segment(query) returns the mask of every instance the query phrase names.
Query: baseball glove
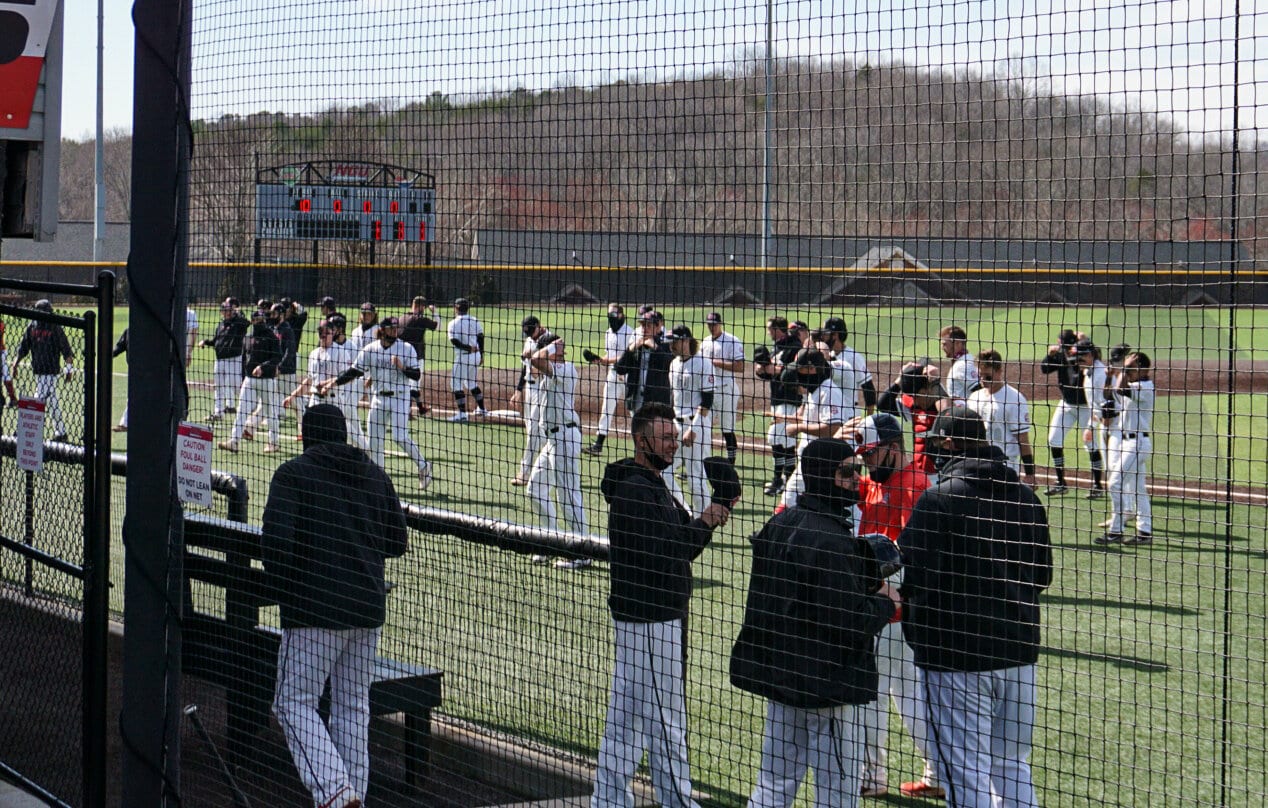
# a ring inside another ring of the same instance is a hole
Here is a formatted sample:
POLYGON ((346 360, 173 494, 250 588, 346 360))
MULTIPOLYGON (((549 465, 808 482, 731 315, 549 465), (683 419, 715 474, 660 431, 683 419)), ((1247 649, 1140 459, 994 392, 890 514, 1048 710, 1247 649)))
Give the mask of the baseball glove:
POLYGON ((1103 421, 1107 421, 1112 420, 1117 417, 1118 412, 1115 402, 1113 398, 1106 398, 1103 403, 1101 409, 1101 417, 1103 421))
POLYGON ((754 351, 754 364, 767 364, 771 362, 771 355, 769 349, 765 346, 757 346, 754 351))
POLYGON ((880 533, 870 533, 858 537, 857 542, 858 553, 864 560, 866 577, 872 587, 872 591, 879 590, 886 579, 903 567, 897 545, 885 535, 880 533))
POLYGON ((593 363, 599 360, 601 358, 595 353, 588 349, 582 349, 582 355, 586 362, 593 363))
POLYGON ((723 505, 729 509, 740 499, 742 492, 742 487, 736 470, 732 462, 725 457, 719 456, 715 456, 704 459, 704 465, 705 473, 712 492, 711 502, 723 505))

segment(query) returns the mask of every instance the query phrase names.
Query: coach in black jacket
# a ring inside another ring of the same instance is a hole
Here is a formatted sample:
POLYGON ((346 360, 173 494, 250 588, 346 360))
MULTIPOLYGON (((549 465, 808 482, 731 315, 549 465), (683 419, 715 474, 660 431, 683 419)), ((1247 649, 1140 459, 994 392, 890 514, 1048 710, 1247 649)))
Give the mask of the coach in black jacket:
POLYGON ((923 493, 898 541, 905 567, 902 587, 904 635, 923 674, 931 723, 931 737, 950 806, 990 805, 997 794, 997 806, 1030 806, 1036 804, 1028 759, 1034 722, 1035 670, 1040 644, 1039 593, 1052 582, 1052 558, 1046 512, 1034 494, 1007 465, 1002 452, 989 444, 981 417, 959 405, 940 413, 926 435, 926 450, 939 466, 939 482, 923 493))
POLYGON ((878 679, 875 652, 876 636, 897 613, 897 594, 867 577, 867 566, 857 551, 851 513, 858 496, 858 473, 850 444, 838 439, 820 438, 807 445, 800 460, 806 488, 795 506, 775 515, 752 539, 753 559, 744 621, 730 659, 731 682, 737 687, 768 699, 761 766, 750 806, 791 806, 806 768, 814 768, 817 805, 854 805, 860 790, 861 748, 861 706, 875 699, 878 679))
POLYGON ((273 477, 263 516, 261 557, 279 600, 283 635, 279 651, 274 709, 301 778, 318 805, 359 806, 368 786, 369 690, 380 631, 385 619, 385 558, 402 556, 407 546, 406 522, 391 478, 360 449, 347 444, 344 416, 336 406, 322 403, 307 410, 303 422, 304 454, 279 466, 273 477), (321 722, 316 706, 328 679, 331 695, 329 728, 321 722))
POLYGON ((672 404, 672 394, 669 372, 674 356, 669 344, 663 340, 663 316, 655 311, 647 311, 639 316, 639 333, 628 349, 619 357, 614 368, 617 375, 624 377, 627 412, 634 413, 647 403, 672 404))
POLYGON ((679 442, 673 409, 665 404, 649 404, 636 411, 630 423, 636 456, 607 465, 600 489, 610 507, 609 526, 611 591, 609 602, 615 632, 615 663, 604 735, 600 746, 592 808, 633 805, 631 781, 644 750, 649 748, 649 765, 659 804, 675 808, 697 808, 692 796, 686 742, 684 679, 685 654, 684 631, 692 585, 691 563, 709 543, 714 529, 728 520, 729 508, 714 502, 695 519, 672 496, 661 473, 671 465, 679 442))

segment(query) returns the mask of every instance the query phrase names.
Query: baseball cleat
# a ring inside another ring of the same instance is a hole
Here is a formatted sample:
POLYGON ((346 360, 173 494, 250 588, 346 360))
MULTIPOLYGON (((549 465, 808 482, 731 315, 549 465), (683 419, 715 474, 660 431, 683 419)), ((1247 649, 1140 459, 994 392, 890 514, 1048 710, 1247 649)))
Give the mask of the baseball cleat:
POLYGON ((1123 543, 1129 545, 1141 545, 1150 543, 1152 540, 1152 533, 1148 532, 1138 532, 1135 536, 1124 540, 1123 543))
POLYGON ((464 412, 460 412, 446 419, 450 422, 458 423, 461 422, 468 422, 468 415, 464 412))
POLYGON ((425 461, 420 467, 418 473, 420 491, 425 490, 432 484, 432 469, 430 461, 425 461))
POLYGON ((586 454, 594 456, 598 456, 602 454, 602 447, 596 443, 592 443, 581 450, 586 454))
POLYGON ((1108 533, 1095 539, 1095 543, 1102 545, 1117 544, 1123 543, 1123 535, 1120 533, 1108 533))
POLYGON ((242 435, 243 439, 248 440, 253 440, 254 436, 253 431, 249 428, 244 428, 242 435))
POLYGON ((1056 484, 1046 488, 1044 492, 1047 495, 1059 495, 1067 493, 1069 489, 1065 484, 1056 484))
POLYGON ((770 496, 774 496, 780 494, 784 487, 782 479, 778 477, 776 477, 766 484, 763 489, 764 493, 770 496))
POLYGON ((261 451, 266 454, 276 453, 280 451, 280 447, 276 444, 269 444, 261 451))
POLYGON ((128 430, 128 426, 120 424, 112 427, 112 431, 118 433, 127 432, 128 430))
POLYGON ((1091 489, 1086 495, 1086 498, 1090 500, 1095 500, 1104 497, 1105 493, 1104 489, 1100 487, 1096 487, 1091 489))
POLYGON ((900 792, 903 796, 920 798, 935 799, 945 799, 945 790, 942 786, 928 784, 923 781, 903 782, 900 787, 900 792))
POLYGON ((216 422, 222 419, 222 415, 214 412, 207 416, 206 420, 210 423, 216 422))
POLYGON ((476 410, 474 414, 477 417, 482 418, 486 418, 490 415, 486 408, 481 407, 476 410))
POLYGON ((237 441, 233 440, 228 440, 226 441, 222 441, 217 444, 218 447, 226 451, 235 453, 239 451, 237 441))
POLYGON ((521 487, 527 485, 527 480, 521 477, 517 477, 511 478, 510 483, 512 486, 521 487))

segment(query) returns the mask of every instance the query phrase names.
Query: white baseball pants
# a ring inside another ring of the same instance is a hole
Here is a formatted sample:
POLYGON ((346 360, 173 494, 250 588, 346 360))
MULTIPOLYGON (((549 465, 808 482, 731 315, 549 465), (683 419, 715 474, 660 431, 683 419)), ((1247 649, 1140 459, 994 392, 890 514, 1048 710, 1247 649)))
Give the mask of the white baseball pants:
POLYGON ((536 510, 543 518, 548 529, 558 531, 558 522, 551 491, 558 497, 568 531, 585 534, 588 530, 581 488, 580 460, 581 436, 579 427, 559 427, 556 433, 548 433, 528 475, 528 493, 536 510))
POLYGON ((763 735, 763 748, 757 783, 747 804, 749 808, 786 808, 792 805, 808 769, 814 769, 814 807, 819 808, 854 808, 858 803, 860 789, 859 776, 861 760, 859 720, 860 707, 849 705, 818 709, 801 709, 768 700, 763 735))
POLYGON ((623 377, 617 375, 613 368, 609 366, 603 388, 600 416, 597 429, 597 434, 603 436, 608 434, 619 403, 624 401, 625 395, 625 382, 623 377))
POLYGON ((339 630, 299 628, 284 630, 279 650, 274 711, 301 780, 311 793, 315 807, 344 803, 334 799, 365 796, 369 778, 368 730, 370 718, 369 695, 380 628, 339 630), (317 706, 328 678, 331 685, 329 727, 321 721, 317 706))
POLYGON ((225 409, 235 407, 238 401, 238 391, 242 377, 242 359, 240 356, 226 359, 216 359, 213 366, 213 384, 214 388, 213 413, 218 416, 223 414, 225 409))
POLYGON ((372 460, 386 470, 385 461, 385 444, 386 434, 390 426, 394 442, 404 451, 420 470, 427 462, 409 432, 409 420, 410 398, 407 393, 388 397, 377 394, 373 395, 367 419, 366 435, 368 442, 368 452, 372 460))
MULTIPOLYGON (((1091 422, 1090 415, 1090 408, 1085 405, 1073 405, 1061 400, 1053 411, 1047 440, 1049 447, 1062 448, 1068 432, 1072 429, 1077 429, 1081 431, 1088 428, 1091 422)), ((1097 450, 1094 442, 1084 442, 1085 449, 1090 452, 1097 450)))
POLYGON ((1136 529, 1138 533, 1152 533, 1152 517, 1151 504, 1147 488, 1148 463, 1152 448, 1151 438, 1142 434, 1131 439, 1119 431, 1111 437, 1108 454, 1109 472, 1107 485, 1111 502, 1111 522, 1109 533, 1123 533, 1125 514, 1134 512, 1136 516, 1136 529))
MULTIPOLYGON (((879 634, 876 654, 879 677, 878 699, 862 707, 864 768, 862 776, 864 783, 887 784, 888 705, 891 699, 924 762, 922 781, 929 785, 939 785, 937 771, 932 759, 920 671, 915 665, 912 651, 903 638, 900 621, 887 625, 879 634)), ((891 585, 901 586, 901 572, 890 578, 891 585)))
POLYGON ((456 393, 466 391, 478 386, 477 376, 479 365, 476 360, 456 359, 452 365, 451 376, 451 391, 456 393))
POLYGON ((259 378, 252 376, 242 377, 238 400, 238 408, 230 438, 235 441, 241 439, 253 411, 259 406, 261 410, 260 420, 267 424, 269 445, 276 445, 278 441, 278 429, 276 380, 271 378, 259 378))
POLYGON ((57 384, 62 374, 42 374, 36 376, 36 396, 45 406, 47 419, 53 426, 55 435, 67 433, 58 399, 57 384))
POLYGON ((680 446, 674 457, 672 468, 672 476, 676 481, 681 471, 686 477, 691 499, 688 509, 693 518, 698 518, 710 502, 711 494, 703 463, 712 441, 711 428, 709 419, 704 419, 694 428, 695 438, 690 447, 680 442, 690 426, 688 423, 678 423, 680 446))
POLYGON ((724 434, 734 434, 738 417, 739 391, 738 386, 734 380, 728 380, 721 383, 715 392, 714 406, 710 411, 720 432, 724 434))

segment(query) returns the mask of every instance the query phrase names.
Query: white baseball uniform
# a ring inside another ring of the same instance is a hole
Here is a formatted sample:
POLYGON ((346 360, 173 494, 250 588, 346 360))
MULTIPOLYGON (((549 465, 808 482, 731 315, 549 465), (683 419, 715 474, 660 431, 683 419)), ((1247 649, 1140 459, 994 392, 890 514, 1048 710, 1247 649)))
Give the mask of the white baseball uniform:
MULTIPOLYGON (((812 392, 807 395, 801 410, 801 420, 811 425, 841 424, 853 417, 857 407, 848 401, 847 394, 830 379, 823 382, 812 392)), ((800 454, 815 438, 802 431, 798 436, 797 452, 798 460, 793 472, 781 496, 781 503, 786 507, 793 507, 797 502, 799 496, 805 489, 804 479, 800 463, 800 454)))
POLYGON ((371 381, 372 395, 366 430, 370 456, 380 467, 385 467, 385 440, 387 428, 391 427, 394 441, 404 450, 421 472, 426 466, 426 461, 409 432, 410 391, 415 383, 404 371, 419 368, 414 347, 398 339, 386 348, 379 339, 363 347, 352 366, 363 372, 371 381), (396 368, 392 359, 399 359, 404 368, 396 368))
POLYGON ((545 443, 545 431, 542 421, 542 389, 539 378, 532 372, 530 356, 536 351, 536 339, 530 337, 525 339, 522 356, 525 378, 523 393, 523 415, 525 430, 525 447, 517 475, 519 480, 528 480, 534 464, 545 443))
MULTIPOLYGON (((478 386, 477 373, 482 355, 479 350, 467 351, 454 346, 454 355, 451 376, 451 390, 456 393, 468 391, 478 386)), ((456 340, 473 348, 478 347, 480 337, 483 333, 479 320, 471 314, 462 314, 452 318, 447 327, 447 334, 450 341, 456 340)))
POLYGON ((550 530, 558 530, 555 508, 551 498, 552 488, 558 498, 567 528, 576 533, 588 532, 581 489, 580 460, 581 436, 574 398, 579 374, 571 362, 551 363, 551 375, 540 374, 536 385, 540 390, 540 423, 544 438, 543 445, 534 462, 529 477, 528 491, 532 502, 550 530))
POLYGON ((712 438, 712 415, 710 409, 700 413, 704 393, 716 392, 717 382, 713 365, 700 354, 684 357, 675 357, 670 366, 670 384, 681 446, 674 456, 671 473, 675 481, 680 472, 685 472, 691 496, 690 514, 697 519, 709 503, 710 492, 703 462, 711 448, 712 438), (688 431, 693 432, 694 438, 690 447, 682 440, 688 431))
POLYGON ((949 396, 958 404, 966 402, 970 393, 979 383, 979 376, 974 357, 966 352, 955 358, 947 375, 945 386, 949 396))
MULTIPOLYGON (((625 400, 625 383, 623 378, 617 374, 614 363, 606 367, 606 373, 602 396, 600 417, 597 430, 597 435, 604 436, 608 434, 618 403, 625 400)), ((604 358, 611 360, 617 360, 629 346, 635 335, 633 329, 627 324, 623 324, 615 331, 608 327, 604 332, 604 358)))
POLYGON ((347 335, 347 341, 355 353, 359 353, 364 347, 377 339, 379 325, 376 323, 368 326, 359 325, 353 329, 351 333, 347 335))
POLYGON ((851 418, 860 413, 859 403, 860 399, 860 386, 863 380, 847 355, 843 352, 833 357, 829 362, 832 382, 842 390, 847 407, 852 411, 851 418))
POLYGON ((1086 442, 1085 446, 1089 452, 1099 448, 1104 449, 1106 442, 1105 427, 1101 418, 1101 405, 1104 401, 1108 372, 1106 365, 1099 360, 1094 360, 1092 365, 1083 369, 1083 388, 1088 407, 1087 419, 1080 425, 1084 428, 1092 428, 1096 433, 1098 426, 1100 434, 1094 434, 1092 442, 1086 442))
POLYGON ((338 407, 344 416, 347 430, 354 443, 364 449, 369 447, 360 424, 356 396, 347 387, 334 387, 325 397, 317 391, 323 382, 336 378, 351 366, 356 356, 346 340, 344 344, 333 342, 329 348, 318 347, 310 352, 307 368, 307 375, 310 381, 309 407, 322 403, 330 403, 338 407))
MULTIPOLYGON (((739 396, 739 385, 734 371, 719 369, 716 365, 712 368, 717 381, 713 410, 714 422, 723 434, 734 433, 738 414, 739 396)), ((716 338, 711 335, 705 336, 700 343, 700 355, 711 363, 715 360, 730 361, 745 361, 743 342, 729 332, 723 331, 716 338)))
POLYGON ((985 386, 969 394, 967 402, 968 408, 978 413, 984 421, 988 439, 1004 452, 1009 465, 1016 471, 1021 472, 1021 452, 1018 436, 1029 433, 1031 425, 1028 403, 1023 394, 1011 385, 1005 384, 998 391, 992 394, 985 386))
POLYGON ((855 385, 857 389, 844 387, 843 388, 852 401, 858 402, 862 401, 862 385, 874 380, 868 369, 865 356, 848 345, 843 345, 841 349, 834 354, 832 365, 836 368, 836 360, 842 360, 850 365, 854 373, 855 385))
POLYGON ((1126 392, 1115 391, 1114 398, 1118 411, 1111 434, 1108 457, 1108 488, 1111 501, 1111 517, 1110 534, 1122 534, 1125 514, 1132 512, 1136 513, 1136 529, 1139 534, 1152 534, 1152 510, 1147 488, 1148 463, 1152 450, 1150 433, 1156 398, 1154 383, 1146 379, 1128 384, 1126 392))

